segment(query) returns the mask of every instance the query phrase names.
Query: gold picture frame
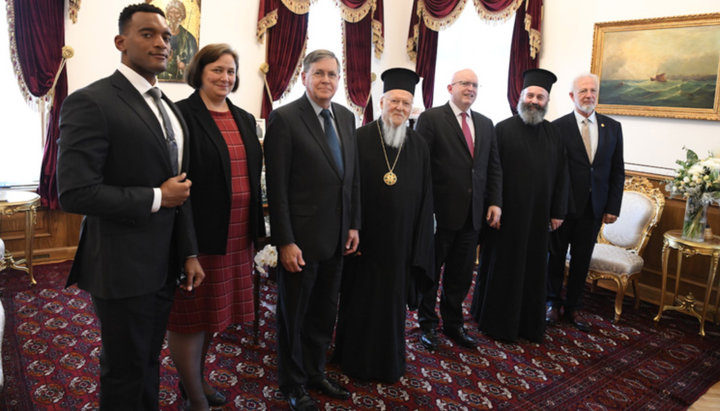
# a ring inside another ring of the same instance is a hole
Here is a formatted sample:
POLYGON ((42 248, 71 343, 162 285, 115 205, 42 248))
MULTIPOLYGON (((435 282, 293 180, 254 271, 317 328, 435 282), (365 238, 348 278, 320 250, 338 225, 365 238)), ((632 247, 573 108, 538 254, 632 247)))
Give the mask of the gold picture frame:
POLYGON ((166 70, 158 75, 158 80, 166 82, 184 82, 185 68, 199 49, 199 42, 201 11, 201 0, 145 0, 145 1, 163 10, 166 15, 166 20, 173 34, 171 41, 171 49, 166 70))
POLYGON ((597 110, 609 114, 711 120, 720 120, 720 92, 718 88, 720 76, 720 13, 714 13, 636 20, 595 23, 591 72, 599 75, 601 84, 597 110))

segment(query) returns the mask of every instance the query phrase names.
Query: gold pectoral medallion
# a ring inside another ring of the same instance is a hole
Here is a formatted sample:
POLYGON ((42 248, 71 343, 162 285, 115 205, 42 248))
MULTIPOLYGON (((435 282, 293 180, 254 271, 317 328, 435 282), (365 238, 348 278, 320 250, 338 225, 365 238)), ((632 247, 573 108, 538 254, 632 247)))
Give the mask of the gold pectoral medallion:
POLYGON ((397 183, 397 176, 391 171, 390 171, 383 175, 383 180, 386 185, 391 186, 397 183))

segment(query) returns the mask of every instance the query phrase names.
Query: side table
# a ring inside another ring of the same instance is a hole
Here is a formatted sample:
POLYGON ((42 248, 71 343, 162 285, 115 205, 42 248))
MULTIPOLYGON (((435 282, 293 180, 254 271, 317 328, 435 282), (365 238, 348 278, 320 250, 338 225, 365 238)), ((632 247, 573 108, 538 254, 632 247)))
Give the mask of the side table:
POLYGON ((37 209, 40 204, 40 196, 36 193, 6 189, 0 189, 0 216, 9 216, 19 212, 25 213, 25 258, 15 261, 11 253, 6 250, 4 255, 0 261, 0 272, 7 267, 24 271, 29 274, 31 285, 35 285, 36 281, 33 275, 32 258, 33 248, 34 228, 37 218, 37 209))
MULTIPOLYGON (((697 318, 700 323, 700 335, 705 336, 704 325, 708 309, 708 305, 720 257, 720 236, 714 235, 712 239, 701 242, 682 239, 682 230, 677 229, 664 232, 662 254, 662 281, 660 301, 658 314, 653 320, 658 323, 664 311, 671 310, 687 313, 697 318), (701 316, 695 309, 696 298, 690 293, 686 296, 678 298, 678 292, 681 275, 681 270, 683 257, 690 257, 695 255, 703 255, 712 257, 706 285, 702 313, 701 316), (664 306, 667 282, 669 254, 671 249, 677 250, 677 262, 673 304, 664 306)), ((718 303, 720 299, 720 292, 716 296, 715 305, 716 315, 718 310, 718 303)))

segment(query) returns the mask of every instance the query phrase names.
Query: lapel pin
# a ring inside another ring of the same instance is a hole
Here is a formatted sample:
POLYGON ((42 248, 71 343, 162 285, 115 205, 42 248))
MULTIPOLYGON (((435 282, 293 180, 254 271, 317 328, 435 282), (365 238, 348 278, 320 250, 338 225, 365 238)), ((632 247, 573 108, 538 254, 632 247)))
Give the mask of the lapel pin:
POLYGON ((601 123, 601 127, 605 127, 604 123, 601 123))

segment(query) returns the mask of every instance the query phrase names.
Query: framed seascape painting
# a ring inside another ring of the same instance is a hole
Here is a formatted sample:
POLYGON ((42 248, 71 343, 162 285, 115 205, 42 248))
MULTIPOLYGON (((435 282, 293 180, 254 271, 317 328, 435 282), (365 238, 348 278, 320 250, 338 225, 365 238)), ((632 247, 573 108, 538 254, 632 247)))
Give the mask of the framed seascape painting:
POLYGON ((184 81, 185 68, 198 50, 201 12, 201 0, 147 0, 145 1, 165 11, 167 22, 172 34, 171 41, 171 52, 166 70, 157 76, 160 81, 180 82, 184 81))
POLYGON ((713 120, 720 120, 718 80, 720 73, 720 13, 600 23, 595 24, 591 71, 599 76, 601 84, 597 110, 610 114, 713 120))

